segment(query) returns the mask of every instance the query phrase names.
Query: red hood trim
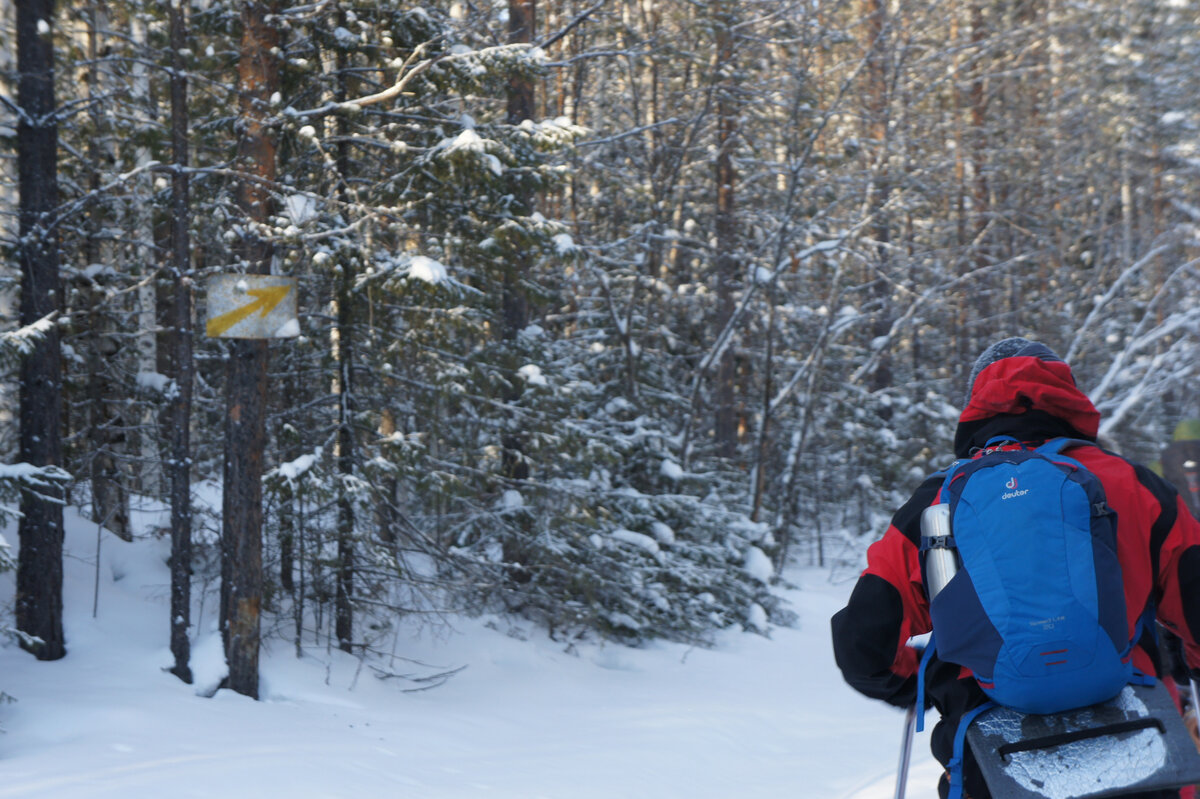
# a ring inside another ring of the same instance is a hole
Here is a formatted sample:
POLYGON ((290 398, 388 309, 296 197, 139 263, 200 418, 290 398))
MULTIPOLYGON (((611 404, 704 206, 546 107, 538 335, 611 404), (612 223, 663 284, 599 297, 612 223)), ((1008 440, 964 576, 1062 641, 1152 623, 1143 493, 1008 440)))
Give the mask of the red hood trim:
POLYGON ((972 388, 969 402, 960 416, 959 423, 971 422, 1003 414, 1022 414, 1030 410, 1040 410, 1065 421, 1081 434, 1094 438, 1098 432, 1100 415, 1090 400, 1076 386, 1069 366, 1063 361, 1048 361, 1032 356, 1016 356, 998 360, 980 372, 972 388))

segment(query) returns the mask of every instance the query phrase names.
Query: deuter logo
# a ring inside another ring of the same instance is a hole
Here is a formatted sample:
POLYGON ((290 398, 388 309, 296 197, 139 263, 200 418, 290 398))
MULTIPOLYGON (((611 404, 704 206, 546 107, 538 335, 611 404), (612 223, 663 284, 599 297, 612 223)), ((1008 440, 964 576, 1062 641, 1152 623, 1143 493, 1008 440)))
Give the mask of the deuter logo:
POLYGON ((1005 487, 1010 490, 1003 493, 1001 499, 1006 500, 1026 495, 1029 490, 1027 489, 1022 489, 1018 490, 1018 482, 1014 475, 1005 483, 1005 487))

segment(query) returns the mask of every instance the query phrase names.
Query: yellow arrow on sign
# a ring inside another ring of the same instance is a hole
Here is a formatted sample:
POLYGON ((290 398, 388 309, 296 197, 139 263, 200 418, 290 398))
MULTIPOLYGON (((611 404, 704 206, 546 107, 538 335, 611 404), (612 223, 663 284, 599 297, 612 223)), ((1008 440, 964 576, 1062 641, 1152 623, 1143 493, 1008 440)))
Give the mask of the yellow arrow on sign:
POLYGON ((256 311, 262 310, 260 316, 265 318, 284 298, 291 289, 290 285, 277 286, 246 290, 248 294, 255 297, 254 301, 228 312, 207 321, 206 332, 209 337, 219 337, 237 324, 250 316, 256 311))

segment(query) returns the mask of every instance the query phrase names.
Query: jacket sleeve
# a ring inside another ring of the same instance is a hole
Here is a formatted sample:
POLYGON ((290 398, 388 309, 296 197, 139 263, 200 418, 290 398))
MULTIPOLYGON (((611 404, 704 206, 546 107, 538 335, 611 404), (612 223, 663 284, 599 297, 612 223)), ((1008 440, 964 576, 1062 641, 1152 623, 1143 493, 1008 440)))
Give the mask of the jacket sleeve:
POLYGON ((1157 551, 1157 569, 1158 619, 1169 629, 1182 639, 1185 657, 1189 670, 1194 673, 1200 671, 1200 524, 1190 513, 1183 500, 1169 485, 1160 480, 1167 494, 1163 499, 1163 510, 1160 515, 1161 545, 1157 551))
POLYGON ((896 515, 884 536, 869 547, 867 555, 868 564, 853 590, 847 606, 832 617, 832 630, 835 659, 847 683, 863 694, 899 706, 911 704, 916 695, 916 677, 919 661, 916 651, 906 645, 910 637, 928 632, 931 628, 926 597, 922 581, 918 552, 920 513, 934 500, 940 481, 928 480, 896 515))
POLYGON ((1200 524, 1189 512, 1175 488, 1148 468, 1094 448, 1082 448, 1077 457, 1102 478, 1109 504, 1118 514, 1118 548, 1124 576, 1129 617, 1131 626, 1148 602, 1153 602, 1157 621, 1181 639, 1188 667, 1193 671, 1200 669, 1200 524))

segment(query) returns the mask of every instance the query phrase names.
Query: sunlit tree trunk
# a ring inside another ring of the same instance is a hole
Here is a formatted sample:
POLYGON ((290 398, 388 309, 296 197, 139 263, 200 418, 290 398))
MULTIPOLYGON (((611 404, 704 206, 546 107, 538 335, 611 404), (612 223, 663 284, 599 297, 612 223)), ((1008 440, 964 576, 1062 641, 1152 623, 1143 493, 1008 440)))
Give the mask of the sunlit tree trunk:
POLYGON ((128 485, 122 472, 122 463, 126 461, 128 423, 122 389, 112 377, 114 360, 120 355, 116 302, 108 290, 121 266, 121 255, 111 241, 112 214, 100 189, 102 165, 114 158, 108 121, 112 110, 101 68, 102 35, 109 24, 102 3, 90 2, 86 14, 88 64, 85 83, 92 133, 87 142, 89 197, 84 251, 85 265, 92 277, 83 285, 88 296, 87 335, 86 422, 90 451, 86 458, 91 486, 91 511, 93 520, 124 540, 131 541, 128 485))
MULTIPOLYGON (((156 262, 154 225, 153 174, 147 170, 134 186, 134 253, 132 273, 140 278, 135 300, 138 325, 136 344, 138 372, 153 373, 158 370, 158 294, 153 276, 156 262)), ((134 483, 142 493, 156 497, 161 496, 163 479, 155 409, 146 406, 141 412, 137 431, 132 434, 138 455, 135 461, 134 483)), ((155 101, 152 95, 148 65, 136 62, 130 66, 133 77, 134 107, 141 134, 147 137, 153 128, 156 114, 155 101)), ((141 15, 134 14, 130 25, 137 52, 144 52, 148 46, 148 33, 146 21, 141 15)), ((136 167, 146 168, 154 158, 151 148, 144 143, 136 148, 136 167)), ((182 61, 173 69, 183 69, 182 61)))
POLYGON ((1063 104, 1063 85, 1064 81, 1063 46, 1060 30, 1062 15, 1060 8, 1061 0, 1048 0, 1047 20, 1050 33, 1047 45, 1047 123, 1049 130, 1049 172, 1048 177, 1051 195, 1053 258, 1043 260, 1039 270, 1040 281, 1044 286, 1056 269, 1064 263, 1068 247, 1065 220, 1066 209, 1063 200, 1063 171, 1065 140, 1063 104))
MULTIPOLYGON (((960 87, 962 80, 964 42, 961 34, 960 9, 957 4, 949 8, 949 38, 953 51, 951 72, 955 76, 950 93, 954 162, 953 207, 954 232, 953 247, 959 258, 965 252, 969 241, 968 229, 966 144, 965 123, 965 94, 960 87)), ((958 298, 950 336, 956 357, 952 360, 960 371, 974 359, 970 351, 972 344, 966 328, 968 309, 965 302, 958 298)), ((967 271, 965 263, 960 266, 960 271, 967 271)))
MULTIPOLYGON (((983 1, 977 0, 971 4, 971 39, 976 60, 975 71, 969 89, 970 115, 970 142, 973 172, 973 204, 972 211, 974 222, 971 245, 973 253, 970 266, 976 269, 983 268, 990 263, 985 241, 991 213, 988 173, 989 163, 989 134, 987 80, 982 52, 988 33, 983 1)), ((975 320, 985 320, 991 315, 990 281, 985 277, 975 282, 972 293, 970 317, 975 320)), ((988 333, 984 330, 974 330, 972 351, 979 349, 988 333)))
MULTIPOLYGON (((874 258, 868 264, 867 283, 871 286, 872 320, 872 336, 874 341, 881 341, 891 328, 891 288, 887 277, 890 271, 891 227, 888 205, 891 193, 889 125, 889 56, 888 15, 885 0, 863 0, 862 11, 867 33, 865 108, 863 121, 865 137, 872 145, 873 158, 870 175, 868 212, 872 221, 870 227, 874 241, 874 258)), ((881 353, 869 384, 874 392, 892 385, 891 355, 886 351, 881 353)))
MULTIPOLYGON (((223 507, 222 626, 229 672, 228 688, 257 699, 262 592, 262 485, 265 427, 268 353, 266 340, 236 340, 229 344, 223 507)), ((280 40, 277 28, 278 0, 265 3, 247 2, 241 7, 242 31, 238 69, 239 110, 238 167, 244 175, 237 182, 236 200, 246 226, 238 250, 248 273, 270 274, 274 248, 259 228, 269 223, 273 202, 269 189, 276 177, 276 150, 272 131, 267 128, 270 98, 279 88, 278 48, 280 40)))
MULTIPOLYGON (((714 219, 717 308, 715 330, 723 331, 732 318, 735 307, 739 261, 737 253, 738 242, 737 227, 735 151, 738 145, 740 111, 737 95, 734 56, 734 6, 726 1, 717 7, 715 20, 716 56, 715 62, 716 78, 717 137, 714 169, 716 206, 714 219)), ((718 361, 714 380, 715 440, 717 456, 732 459, 736 453, 738 437, 736 400, 736 366, 735 347, 727 343, 718 361)))

